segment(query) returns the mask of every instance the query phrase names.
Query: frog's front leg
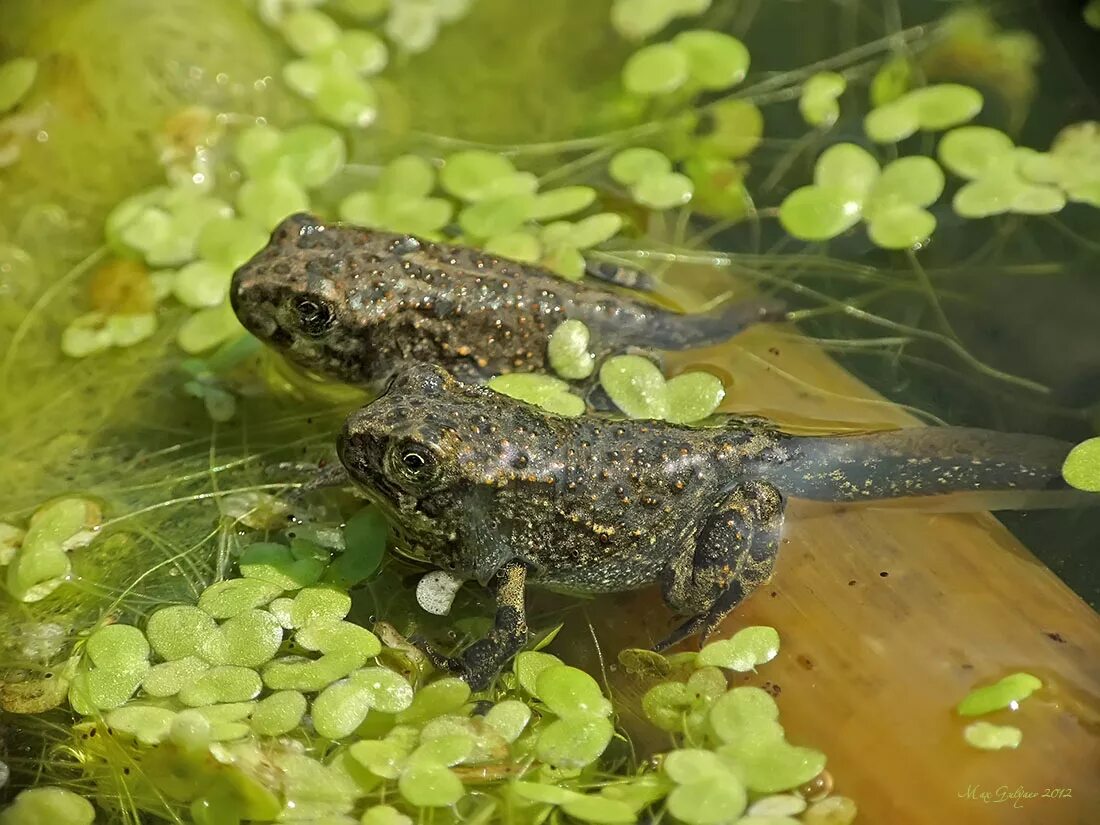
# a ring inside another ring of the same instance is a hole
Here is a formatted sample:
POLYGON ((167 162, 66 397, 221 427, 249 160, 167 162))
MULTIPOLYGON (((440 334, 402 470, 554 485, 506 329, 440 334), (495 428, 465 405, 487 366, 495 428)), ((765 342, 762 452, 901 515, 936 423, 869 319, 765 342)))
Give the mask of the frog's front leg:
POLYGON ((473 643, 457 657, 443 656, 429 646, 421 645, 428 657, 437 668, 452 672, 465 680, 473 690, 484 690, 499 672, 519 651, 527 641, 528 631, 525 610, 525 587, 527 570, 524 564, 516 559, 504 564, 489 583, 497 604, 493 627, 486 637, 473 643))
POLYGON ((752 590, 770 578, 779 546, 785 503, 779 490, 766 481, 748 481, 734 488, 716 502, 691 544, 671 560, 661 579, 662 593, 666 603, 678 613, 687 615, 688 619, 654 648, 660 651, 698 633, 703 641, 752 590))

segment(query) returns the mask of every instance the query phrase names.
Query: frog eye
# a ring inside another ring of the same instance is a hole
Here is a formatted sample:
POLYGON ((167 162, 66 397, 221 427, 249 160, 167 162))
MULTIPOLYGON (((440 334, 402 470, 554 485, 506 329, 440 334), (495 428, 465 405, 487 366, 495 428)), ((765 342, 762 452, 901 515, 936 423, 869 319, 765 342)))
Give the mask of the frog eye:
POLYGON ((320 337, 331 327, 334 321, 334 314, 331 305, 323 300, 305 297, 295 299, 293 306, 296 313, 299 325, 303 332, 312 337, 320 337))
POLYGON ((397 445, 392 449, 390 458, 391 464, 403 475, 411 479, 423 480, 431 476, 436 467, 436 457, 429 447, 414 441, 408 441, 397 445))

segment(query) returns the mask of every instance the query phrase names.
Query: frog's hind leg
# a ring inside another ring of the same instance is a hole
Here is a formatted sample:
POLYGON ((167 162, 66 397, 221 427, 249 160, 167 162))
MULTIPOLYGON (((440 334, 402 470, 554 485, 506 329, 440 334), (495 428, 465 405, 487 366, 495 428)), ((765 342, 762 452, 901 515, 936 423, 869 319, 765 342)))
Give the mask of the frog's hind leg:
POLYGON ((474 691, 487 688, 505 664, 515 656, 527 641, 528 631, 525 610, 526 567, 516 559, 505 564, 495 575, 490 583, 497 605, 493 626, 486 637, 473 643, 457 657, 444 656, 419 640, 415 640, 435 667, 449 671, 463 678, 474 691))
POLYGON ((688 619, 654 648, 660 651, 698 633, 703 641, 752 590, 770 579, 779 546, 785 503, 778 489, 765 481, 750 481, 736 487, 716 503, 692 544, 680 555, 672 560, 661 577, 663 599, 678 613, 688 615, 688 619))

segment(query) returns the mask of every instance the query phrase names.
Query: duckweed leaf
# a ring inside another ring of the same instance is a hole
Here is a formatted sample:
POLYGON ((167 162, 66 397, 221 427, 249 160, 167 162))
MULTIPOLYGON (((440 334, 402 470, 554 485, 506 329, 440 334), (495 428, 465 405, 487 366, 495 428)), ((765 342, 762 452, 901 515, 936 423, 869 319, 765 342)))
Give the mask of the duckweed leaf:
POLYGON ((470 689, 468 684, 462 680, 454 677, 445 677, 429 684, 417 691, 410 706, 397 715, 397 724, 419 724, 441 715, 453 712, 464 705, 470 696, 470 689))
POLYGON ((509 699, 497 703, 484 715, 484 723, 495 730, 509 743, 514 742, 520 735, 526 727, 532 716, 530 708, 525 704, 517 700, 509 699))
POLYGON ((173 281, 173 293, 177 300, 190 308, 217 306, 227 297, 231 273, 228 269, 207 261, 200 260, 188 264, 176 272, 173 281))
POLYGON ((556 768, 581 768, 596 761, 606 748, 613 734, 612 722, 602 716, 591 716, 581 715, 554 721, 540 730, 536 750, 539 759, 556 768))
POLYGON ((527 194, 512 194, 496 198, 481 200, 465 208, 458 216, 458 222, 465 233, 477 238, 486 238, 515 231, 529 218, 534 201, 534 196, 527 194))
POLYGON ((1090 492, 1100 492, 1100 436, 1086 440, 1075 446, 1066 457, 1062 469, 1063 477, 1068 484, 1078 489, 1090 492))
POLYGON ((257 672, 249 668, 232 665, 222 665, 213 667, 201 673, 196 680, 182 689, 178 695, 181 702, 191 708, 219 703, 234 703, 245 702, 256 697, 262 689, 262 680, 257 672))
POLYGON ((571 319, 563 322, 552 332, 548 340, 547 353, 550 364, 556 373, 565 379, 576 380, 587 378, 594 371, 595 359, 592 353, 588 351, 590 336, 587 326, 579 320, 571 319))
POLYGON ((807 804, 803 798, 794 794, 780 794, 763 797, 753 802, 747 809, 747 815, 763 818, 772 817, 776 818, 785 817, 794 817, 806 810, 807 804))
POLYGON ((265 605, 282 592, 282 588, 275 584, 257 579, 231 579, 216 583, 205 589, 199 598, 198 607, 209 615, 216 619, 228 618, 265 605))
POLYGON ((561 805, 578 797, 578 793, 569 789, 553 785, 531 782, 515 781, 508 787, 517 796, 527 801, 551 805, 561 805))
POLYGON ((316 9, 302 8, 287 13, 281 21, 280 29, 289 46, 300 54, 309 55, 328 49, 335 45, 340 35, 340 27, 334 20, 316 9))
POLYGON ((228 303, 224 303, 218 306, 202 309, 194 313, 180 326, 176 339, 177 343, 184 352, 193 355, 205 352, 241 335, 244 331, 228 303))
POLYGON ((375 191, 382 195, 405 198, 420 198, 428 196, 433 191, 435 183, 435 169, 429 161, 417 155, 406 154, 398 157, 389 162, 382 171, 376 184, 375 191))
POLYGON ((570 391, 569 385, 559 379, 546 375, 534 373, 511 373, 494 377, 486 383, 494 391, 565 417, 575 417, 585 413, 585 401, 570 391))
POLYGON ((918 114, 915 107, 911 105, 902 97, 890 103, 872 109, 864 118, 864 130, 869 138, 878 143, 893 143, 898 142, 914 134, 918 129, 920 124, 918 114))
POLYGON ((884 207, 876 208, 868 223, 867 229, 869 237, 875 245, 881 248, 899 250, 919 247, 925 243, 936 228, 936 219, 929 211, 908 203, 895 203, 884 207))
POLYGON ((592 204, 596 198, 596 191, 590 187, 584 186, 565 186, 557 189, 541 193, 536 196, 530 210, 529 219, 539 221, 558 218, 573 214, 584 209, 592 204))
POLYGON ((365 684, 348 679, 329 685, 317 696, 312 705, 312 717, 314 726, 320 736, 335 740, 348 736, 363 723, 371 707, 372 694, 370 688, 365 684))
POLYGON ((388 738, 383 740, 363 740, 353 743, 348 750, 350 756, 376 776, 386 779, 398 779, 410 750, 403 742, 393 738, 388 738))
POLYGON ((172 742, 186 749, 200 749, 206 747, 210 740, 211 726, 209 719, 198 710, 188 709, 177 713, 173 719, 170 727, 169 736, 172 742))
POLYGON ((265 685, 272 690, 284 690, 289 689, 311 692, 319 691, 335 681, 344 677, 363 665, 368 657, 354 650, 334 653, 329 653, 316 660, 311 660, 300 657, 284 657, 271 661, 264 666, 262 677, 265 685))
POLYGON ((434 763, 426 762, 412 765, 402 773, 398 783, 399 791, 406 801, 418 808, 431 807, 448 807, 458 802, 466 793, 461 781, 445 766, 434 763))
POLYGON ((632 419, 664 419, 670 410, 665 389, 665 380, 659 369, 649 359, 633 355, 623 355, 607 359, 600 368, 600 382, 616 406, 632 419))
POLYGON ((470 150, 452 154, 447 158, 440 174, 440 183, 448 193, 458 198, 471 202, 479 201, 492 194, 491 185, 498 180, 513 175, 515 170, 511 162, 505 156, 480 150, 470 150))
POLYGON ((325 567, 324 562, 313 558, 300 559, 296 558, 289 547, 281 544, 263 542, 250 545, 243 550, 240 560, 240 570, 244 577, 268 582, 279 586, 281 590, 296 590, 314 583, 319 579, 325 567))
POLYGON ((623 86, 631 93, 646 96, 653 96, 667 94, 680 88, 688 79, 690 72, 690 62, 686 52, 669 43, 656 43, 639 49, 627 59, 622 72, 623 86))
POLYGON ((649 689, 643 697, 642 706, 646 718, 658 728, 672 732, 682 731, 684 724, 684 718, 692 703, 692 697, 684 684, 676 682, 668 682, 655 685, 649 689))
POLYGON ((0 825, 44 825, 44 823, 65 823, 65 825, 92 825, 96 817, 95 809, 89 801, 73 792, 62 788, 49 786, 41 786, 20 791, 10 805, 0 812, 0 825))
POLYGON ((38 62, 31 58, 16 58, 0 64, 0 115, 15 107, 25 96, 34 84, 38 69, 38 62))
POLYGON ((112 710, 106 714, 105 721, 112 729, 132 735, 140 742, 147 745, 157 744, 168 737, 176 712, 167 708, 139 705, 131 705, 112 710))
POLYGON ((636 821, 637 817, 633 809, 625 802, 594 794, 577 794, 562 805, 563 810, 570 816, 583 821, 603 825, 627 825, 636 821))
POLYGON ((338 621, 346 617, 351 607, 351 598, 344 591, 330 587, 310 587, 302 590, 296 595, 289 610, 290 627, 303 627, 316 621, 338 621))
POLYGON ((723 90, 743 81, 749 67, 750 57, 748 50, 740 40, 722 32, 707 30, 684 31, 672 39, 672 44, 686 55, 691 78, 694 83, 707 90, 723 90))
POLYGON ((692 423, 706 418, 715 412, 725 396, 725 389, 720 379, 709 373, 701 371, 694 371, 681 374, 667 381, 665 386, 668 408, 665 419, 672 423, 692 423))
POLYGON ((226 620, 201 643, 198 654, 212 664, 223 665, 233 664, 248 667, 258 667, 273 658, 282 643, 283 629, 275 617, 266 611, 254 609, 240 613, 226 620))
POLYGON ((870 90, 870 99, 873 107, 881 107, 899 98, 910 89, 913 67, 908 58, 903 55, 898 55, 885 62, 872 78, 870 90))
POLYGON ((566 280, 577 281, 584 277, 585 267, 585 262, 583 257, 573 244, 564 244, 547 250, 541 262, 543 266, 551 270, 566 280))
POLYGON ((587 217, 575 223, 572 228, 569 238, 571 245, 577 249, 588 249, 606 241, 615 236, 622 229, 623 221, 621 216, 615 213, 599 213, 587 217))
POLYGON ((1001 131, 984 126, 965 126, 948 131, 940 141, 938 147, 938 155, 943 165, 959 176, 970 179, 980 178, 1002 166, 1008 159, 1015 149, 1013 141, 1001 131))
POLYGON ((903 203, 920 207, 927 207, 934 203, 942 194, 945 183, 944 175, 938 164, 930 158, 919 156, 902 157, 888 164, 874 183, 869 206, 872 210, 880 204, 903 203))
POLYGON ((339 125, 362 128, 369 126, 376 119, 379 102, 377 91, 371 84, 350 70, 329 70, 324 71, 314 93, 305 95, 312 98, 314 107, 319 115, 339 125))
POLYGON ((309 189, 323 186, 344 166, 346 159, 346 146, 341 134, 330 127, 317 123, 307 123, 288 130, 279 142, 277 153, 279 170, 300 186, 309 189))
POLYGON ((993 684, 978 688, 970 692, 956 707, 956 712, 963 716, 976 716, 1006 708, 1017 709, 1018 703, 1043 686, 1041 680, 1031 674, 1024 672, 1018 672, 1005 677, 993 684))
POLYGON ((708 750, 689 748, 682 748, 669 753, 662 764, 665 774, 676 784, 687 784, 701 779, 729 777, 731 773, 731 767, 714 753, 708 750))
POLYGON ((343 31, 335 43, 321 56, 328 63, 347 68, 358 75, 369 76, 377 74, 383 70, 388 63, 389 55, 384 41, 372 32, 365 30, 354 29, 343 31))
POLYGON ((778 216, 783 228, 791 235, 802 240, 819 241, 835 237, 850 229, 860 221, 862 207, 860 201, 853 198, 849 189, 815 186, 800 187, 788 195, 780 205, 778 216))
POLYGON ((665 174, 645 177, 631 187, 631 195, 638 204, 655 209, 662 210, 680 206, 689 202, 694 190, 694 186, 690 178, 680 173, 673 172, 665 174))
POLYGON ((614 0, 611 9, 611 21, 614 28, 626 39, 640 41, 658 32, 680 13, 674 3, 667 0, 614 0))
POLYGON ((145 674, 141 687, 148 695, 161 698, 176 695, 179 691, 195 682, 201 674, 210 667, 209 663, 197 656, 187 656, 155 665, 145 674))
POLYGON ((536 696, 536 686, 538 675, 547 668, 564 664, 559 658, 551 654, 534 651, 521 651, 513 661, 513 670, 521 687, 531 696, 536 696))
POLYGON ((384 516, 378 508, 370 506, 359 511, 349 519, 344 531, 345 551, 332 562, 326 575, 326 579, 339 587, 348 587, 373 576, 382 564, 390 527, 384 516))
POLYGON ((625 186, 631 186, 646 177, 665 175, 672 171, 672 163, 666 156, 657 150, 641 147, 635 147, 622 150, 616 153, 611 159, 609 166, 609 173, 614 180, 625 186))
POLYGON ((85 654, 96 667, 120 670, 129 669, 146 663, 151 648, 146 638, 140 629, 131 625, 113 624, 99 628, 88 638, 85 649, 85 654))
MULTIPOLYGON (((373 667, 359 670, 352 674, 350 678, 353 683, 366 688, 369 692, 372 706, 381 712, 391 714, 400 713, 410 708, 414 700, 414 690, 401 675, 382 667, 373 667)), ((460 696, 461 691, 455 693, 460 696)))
POLYGON ((804 120, 811 126, 820 127, 832 126, 838 118, 840 110, 837 100, 847 87, 844 76, 834 72, 818 72, 807 79, 803 85, 799 102, 799 110, 804 120))
POLYGON ((287 176, 273 176, 265 179, 254 179, 246 181, 238 191, 237 206, 240 213, 256 224, 266 229, 272 229, 289 214, 308 211, 310 204, 308 194, 293 180, 287 176))
POLYGON ((762 137, 764 124, 763 114, 758 106, 747 100, 728 99, 719 101, 709 108, 711 129, 698 137, 698 148, 701 153, 729 159, 743 158, 751 153, 759 144, 762 137))
POLYGON ((995 725, 987 722, 979 721, 966 726, 964 730, 964 738, 967 743, 976 748, 985 750, 1014 749, 1018 747, 1022 741, 1022 732, 1018 727, 995 725))
POLYGON ((536 694, 549 708, 556 715, 566 719, 578 717, 600 716, 604 717, 610 715, 612 709, 610 703, 603 695, 598 684, 590 675, 579 669, 557 664, 542 670, 536 678, 536 694))
POLYGON ((841 796, 831 796, 809 806, 802 818, 803 825, 851 825, 855 820, 858 812, 856 804, 851 799, 841 796))
POLYGON ((497 235, 487 239, 484 245, 484 250, 488 253, 524 263, 534 263, 538 261, 542 253, 542 249, 538 239, 529 232, 520 230, 497 235))
POLYGON ((347 653, 365 659, 378 655, 381 651, 381 643, 372 632, 354 623, 329 619, 320 619, 309 623, 296 632, 295 640, 303 649, 325 653, 347 653))
POLYGON ((880 166, 872 155, 860 146, 850 143, 838 143, 830 147, 820 155, 815 165, 814 181, 819 187, 844 191, 850 194, 853 200, 860 200, 867 195, 880 177, 880 166))
POLYGON ((970 120, 981 111, 983 104, 982 95, 973 87, 948 83, 929 86, 909 92, 906 96, 917 109, 919 123, 921 128, 927 131, 937 131, 953 127, 970 120))
POLYGON ((678 786, 668 795, 667 804, 669 814, 688 825, 716 825, 729 821, 743 811, 748 801, 745 788, 734 774, 728 772, 724 775, 700 778, 678 786))
POLYGON ((363 813, 360 821, 362 825, 413 825, 413 820, 406 815, 399 812, 393 807, 386 805, 376 805, 369 808, 363 813))
POLYGON ((707 644, 699 653, 696 661, 699 665, 722 667, 741 672, 753 671, 759 665, 771 661, 778 653, 780 645, 779 635, 774 628, 766 626, 755 626, 742 629, 729 638, 707 644))

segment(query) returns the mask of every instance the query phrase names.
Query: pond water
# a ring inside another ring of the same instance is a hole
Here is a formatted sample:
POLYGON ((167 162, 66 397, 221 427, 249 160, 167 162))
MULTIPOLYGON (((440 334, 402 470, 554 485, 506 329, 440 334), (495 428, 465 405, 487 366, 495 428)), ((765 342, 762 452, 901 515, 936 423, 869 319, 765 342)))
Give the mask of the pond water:
POLYGON ((416 634, 453 653, 489 630, 491 601, 481 587, 463 586, 448 616, 429 616, 416 603, 422 567, 389 553, 378 514, 344 489, 291 495, 332 457, 335 435, 364 392, 304 375, 243 332, 227 304, 229 276, 291 211, 453 239, 578 277, 586 259, 649 273, 659 302, 696 312, 759 292, 786 302, 792 323, 757 327, 723 345, 668 356, 667 376, 702 371, 722 380, 722 392, 692 396, 691 410, 768 417, 794 433, 843 433, 940 423, 1085 441, 1100 430, 1100 346, 1097 342, 1100 174, 1099 32, 1085 25, 1080 4, 1009 2, 990 8, 924 0, 557 0, 336 0, 27 2, 8 0, 0 33, 0 677, 0 824, 190 822, 633 822, 668 816, 687 825, 883 822, 1083 822, 1100 807, 1099 508, 1055 508, 1040 494, 1022 512, 981 513, 1002 500, 982 490, 941 504, 905 502, 898 511, 791 506, 776 575, 732 616, 707 655, 643 653, 673 625, 655 590, 588 598, 531 592, 532 647, 483 695, 433 671, 405 638, 416 634), (964 695, 1011 675, 982 715, 955 713, 964 695))

